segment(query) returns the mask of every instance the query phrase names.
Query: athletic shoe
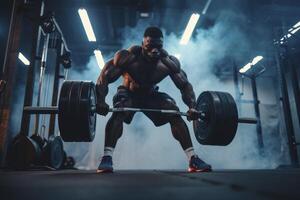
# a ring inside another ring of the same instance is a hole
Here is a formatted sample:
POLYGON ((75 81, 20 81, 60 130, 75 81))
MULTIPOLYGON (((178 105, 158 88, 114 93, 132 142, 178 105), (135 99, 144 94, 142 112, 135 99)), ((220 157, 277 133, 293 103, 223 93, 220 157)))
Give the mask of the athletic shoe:
POLYGON ((98 167, 97 169, 97 173, 111 173, 113 172, 113 168, 112 157, 110 156, 103 156, 101 162, 98 167))
POLYGON ((210 172, 211 170, 211 165, 210 165, 206 163, 202 160, 196 155, 192 156, 189 162, 189 165, 188 172, 210 172))

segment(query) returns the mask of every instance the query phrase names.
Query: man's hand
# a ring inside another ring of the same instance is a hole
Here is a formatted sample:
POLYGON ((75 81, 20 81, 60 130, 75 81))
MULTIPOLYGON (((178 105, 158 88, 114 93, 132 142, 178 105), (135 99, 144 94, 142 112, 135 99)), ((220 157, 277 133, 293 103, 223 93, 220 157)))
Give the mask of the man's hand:
POLYGON ((199 113, 196 109, 192 108, 190 108, 187 112, 188 115, 187 118, 188 121, 197 120, 199 117, 199 113))
POLYGON ((101 115, 106 116, 108 113, 109 109, 109 105, 107 103, 103 102, 97 102, 96 108, 96 112, 101 115))

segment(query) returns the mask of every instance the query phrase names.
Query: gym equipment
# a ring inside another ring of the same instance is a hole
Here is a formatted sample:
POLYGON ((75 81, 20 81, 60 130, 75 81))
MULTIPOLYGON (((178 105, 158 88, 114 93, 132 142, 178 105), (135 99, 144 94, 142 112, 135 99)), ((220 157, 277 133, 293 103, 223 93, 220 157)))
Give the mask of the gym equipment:
MULTIPOLYGON (((60 133, 63 140, 67 142, 92 142, 95 136, 96 122, 96 101, 95 84, 90 81, 65 81, 62 86, 59 101, 58 107, 24 107, 24 112, 32 114, 58 114, 58 118, 60 133)), ((198 120, 193 121, 193 124, 195 135, 199 143, 207 145, 228 145, 233 139, 236 133, 238 123, 247 123, 254 124, 258 121, 254 118, 238 118, 236 104, 233 98, 229 93, 214 91, 205 91, 198 96, 196 109, 199 113, 198 120)), ((108 112, 126 112, 130 111, 137 112, 155 112, 179 115, 184 116, 188 116, 187 113, 175 110, 146 109, 140 108, 125 108, 110 108, 108 112)))

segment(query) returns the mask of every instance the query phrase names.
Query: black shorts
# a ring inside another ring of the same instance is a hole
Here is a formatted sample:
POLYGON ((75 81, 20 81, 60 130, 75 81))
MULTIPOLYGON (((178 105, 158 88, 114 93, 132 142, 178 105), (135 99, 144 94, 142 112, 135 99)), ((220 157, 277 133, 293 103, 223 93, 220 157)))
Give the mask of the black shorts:
MULTIPOLYGON (((165 93, 159 92, 158 89, 154 89, 146 93, 142 93, 134 92, 129 90, 123 86, 119 86, 117 92, 113 98, 113 107, 126 107, 139 108, 156 109, 175 110, 179 110, 176 104, 175 100, 165 93)), ((171 114, 166 114, 151 112, 143 112, 154 124, 156 126, 160 126, 165 124, 169 122, 171 117, 175 116, 171 114)), ((131 111, 126 113, 125 123, 129 124, 132 120, 135 113, 131 111)))

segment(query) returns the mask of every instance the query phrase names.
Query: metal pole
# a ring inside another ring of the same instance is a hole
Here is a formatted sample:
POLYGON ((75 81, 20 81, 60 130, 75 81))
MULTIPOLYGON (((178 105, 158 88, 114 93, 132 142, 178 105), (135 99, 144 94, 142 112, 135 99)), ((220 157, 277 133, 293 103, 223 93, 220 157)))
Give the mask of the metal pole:
POLYGON ((281 101, 282 103, 284 116, 286 128, 287 138, 288 140, 289 152, 292 165, 298 165, 299 163, 297 149, 297 145, 296 143, 294 129, 291 115, 291 111, 288 94, 284 68, 282 65, 283 64, 284 54, 282 51, 280 54, 280 47, 277 47, 277 52, 275 55, 276 60, 279 79, 279 82, 281 90, 281 96, 282 94, 281 101))
MULTIPOLYGON (((36 58, 39 47, 40 40, 41 34, 41 29, 39 25, 40 21, 40 16, 42 16, 44 11, 44 3, 41 1, 34 1, 35 5, 34 3, 31 13, 33 14, 35 21, 33 27, 32 46, 30 58, 30 64, 28 67, 26 84, 24 102, 24 106, 30 106, 32 105, 34 86, 35 74, 36 58)), ((23 112, 22 115, 21 130, 20 134, 25 135, 23 136, 28 136, 30 124, 30 115, 27 114, 23 112)))
POLYGON ((241 112, 241 93, 239 88, 238 77, 238 68, 236 64, 237 63, 234 63, 233 70, 233 77, 235 92, 235 96, 237 104, 238 111, 241 112))
MULTIPOLYGON (((44 41, 42 54, 40 70, 39 82, 38 87, 37 102, 37 106, 40 106, 40 101, 42 96, 42 92, 44 80, 44 78, 46 67, 47 58, 49 42, 49 38, 50 34, 48 32, 45 36, 44 41)), ((35 122, 35 126, 34 135, 38 135, 39 125, 40 120, 40 116, 38 115, 36 115, 35 122)))
POLYGON ((0 96, 1 101, 0 120, 0 160, 3 154, 3 158, 4 156, 5 149, 4 147, 7 136, 10 117, 11 103, 11 98, 15 81, 16 68, 16 64, 18 52, 20 38, 21 32, 22 22, 24 11, 25 10, 21 8, 24 6, 24 2, 21 0, 14 0, 12 5, 11 18, 7 43, 5 55, 2 75, 1 79, 3 79, 6 83, 5 89, 1 92, 0 96))
POLYGON ((299 85, 299 80, 297 74, 297 70, 294 64, 295 63, 288 62, 290 63, 288 63, 291 69, 291 79, 293 90, 295 102, 297 112, 297 116, 299 125, 300 125, 300 92, 299 87, 298 83, 299 85))
MULTIPOLYGON (((63 53, 64 49, 64 46, 59 36, 59 41, 56 45, 56 63, 54 79, 53 84, 53 93, 51 106, 57 106, 58 94, 59 89, 60 73, 60 57, 63 53)), ((54 135, 55 129, 56 116, 57 115, 53 114, 50 116, 49 129, 49 136, 52 135, 54 135)))
POLYGON ((260 103, 258 99, 257 88, 256 79, 254 76, 250 78, 251 82, 253 96, 254 102, 254 106, 255 114, 257 121, 256 129, 257 135, 258 145, 260 153, 263 154, 264 152, 264 145, 263 141, 262 130, 260 116, 259 103, 260 103))

